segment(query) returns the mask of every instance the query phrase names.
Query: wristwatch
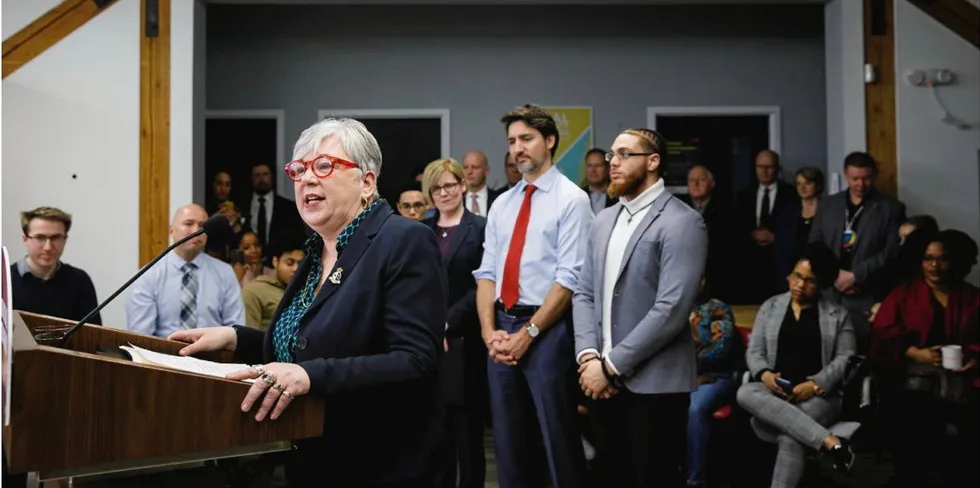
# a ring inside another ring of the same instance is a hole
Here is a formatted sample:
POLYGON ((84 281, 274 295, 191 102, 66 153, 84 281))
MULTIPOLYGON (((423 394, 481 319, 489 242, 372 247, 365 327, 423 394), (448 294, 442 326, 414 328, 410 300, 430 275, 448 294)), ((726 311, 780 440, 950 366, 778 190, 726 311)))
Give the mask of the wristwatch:
POLYGON ((540 329, 533 323, 529 322, 527 326, 525 327, 529 336, 532 338, 536 338, 539 334, 540 333, 540 329))

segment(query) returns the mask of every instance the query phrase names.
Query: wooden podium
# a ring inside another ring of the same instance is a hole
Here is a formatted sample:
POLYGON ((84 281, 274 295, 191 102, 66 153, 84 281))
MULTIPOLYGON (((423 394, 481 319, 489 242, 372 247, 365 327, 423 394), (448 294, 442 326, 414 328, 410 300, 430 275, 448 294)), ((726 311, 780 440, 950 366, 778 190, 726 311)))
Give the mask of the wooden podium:
MULTIPOLYGON (((162 353, 175 354, 186 344, 106 327, 85 325, 72 337, 66 349, 37 344, 34 335, 38 332, 66 329, 74 324, 64 319, 14 311, 13 354, 11 385, 10 425, 3 429, 4 448, 11 473, 37 472, 41 479, 67 478, 183 464, 291 449, 291 440, 323 435, 324 405, 321 399, 297 397, 278 420, 254 421, 254 412, 242 413, 240 406, 250 384, 168 369, 97 354, 102 351, 117 351, 120 345, 130 344, 162 353)), ((221 362, 234 362, 230 352, 198 354, 198 358, 221 362)))

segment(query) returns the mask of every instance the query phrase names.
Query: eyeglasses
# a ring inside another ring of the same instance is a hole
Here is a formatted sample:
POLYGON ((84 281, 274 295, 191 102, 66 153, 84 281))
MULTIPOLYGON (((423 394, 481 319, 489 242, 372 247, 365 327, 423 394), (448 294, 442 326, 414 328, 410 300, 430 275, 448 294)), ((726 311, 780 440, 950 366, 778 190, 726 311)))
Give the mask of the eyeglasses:
POLYGON ((417 202, 413 203, 398 203, 398 207, 403 210, 407 211, 411 210, 420 211, 424 210, 426 206, 424 202, 417 202))
POLYGON ((326 155, 321 155, 310 161, 292 161, 284 167, 284 171, 289 178, 294 181, 299 181, 304 177, 307 169, 312 168, 314 175, 321 179, 328 178, 337 166, 345 166, 349 168, 357 168, 358 166, 354 163, 337 157, 326 155))
POLYGON ((460 186, 459 182, 451 183, 439 186, 434 186, 430 187, 430 193, 434 195, 444 191, 448 194, 450 194, 456 190, 460 186))
POLYGON ((605 162, 611 162, 613 158, 618 157, 622 161, 628 158, 635 156, 646 156, 653 155, 653 152, 632 152, 626 148, 622 148, 614 152, 609 152, 605 153, 605 162))
POLYGON ((43 246, 50 242, 54 246, 59 246, 65 243, 67 236, 63 234, 58 234, 51 236, 44 235, 40 234, 37 234, 32 236, 28 235, 27 237, 35 241, 39 244, 43 246))
POLYGON ((790 278, 795 281, 801 282, 805 285, 809 287, 813 287, 817 286, 817 282, 815 278, 805 277, 800 274, 796 272, 790 273, 790 278))

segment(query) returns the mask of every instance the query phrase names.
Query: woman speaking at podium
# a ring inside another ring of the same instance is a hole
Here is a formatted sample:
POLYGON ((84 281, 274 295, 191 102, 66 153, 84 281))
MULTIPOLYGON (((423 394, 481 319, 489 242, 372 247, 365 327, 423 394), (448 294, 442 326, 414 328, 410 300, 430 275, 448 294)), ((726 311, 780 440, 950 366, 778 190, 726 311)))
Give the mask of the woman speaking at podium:
POLYGON ((376 191, 383 156, 375 138, 360 122, 350 119, 326 119, 303 131, 294 148, 294 159, 284 169, 294 183, 295 199, 301 217, 315 232, 305 244, 306 255, 265 332, 245 327, 213 327, 178 331, 169 338, 190 343, 180 354, 225 349, 235 351, 236 360, 257 366, 232 375, 228 379, 257 379, 240 405, 227 406, 254 413, 256 421, 275 420, 300 395, 318 395, 326 401, 324 437, 297 442, 286 469, 290 486, 362 486, 409 487, 432 486, 442 459, 442 410, 437 383, 437 371, 446 319, 446 285, 434 232, 422 225, 396 215, 376 191))

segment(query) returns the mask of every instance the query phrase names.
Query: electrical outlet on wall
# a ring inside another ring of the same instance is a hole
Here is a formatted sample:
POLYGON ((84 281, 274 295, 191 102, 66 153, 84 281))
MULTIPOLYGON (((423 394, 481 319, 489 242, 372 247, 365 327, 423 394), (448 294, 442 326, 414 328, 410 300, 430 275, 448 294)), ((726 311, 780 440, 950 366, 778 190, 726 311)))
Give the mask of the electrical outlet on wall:
POLYGON ((914 86, 924 86, 928 84, 935 86, 947 85, 953 83, 955 77, 952 71, 942 68, 934 69, 912 69, 905 72, 905 79, 908 84, 914 86))

